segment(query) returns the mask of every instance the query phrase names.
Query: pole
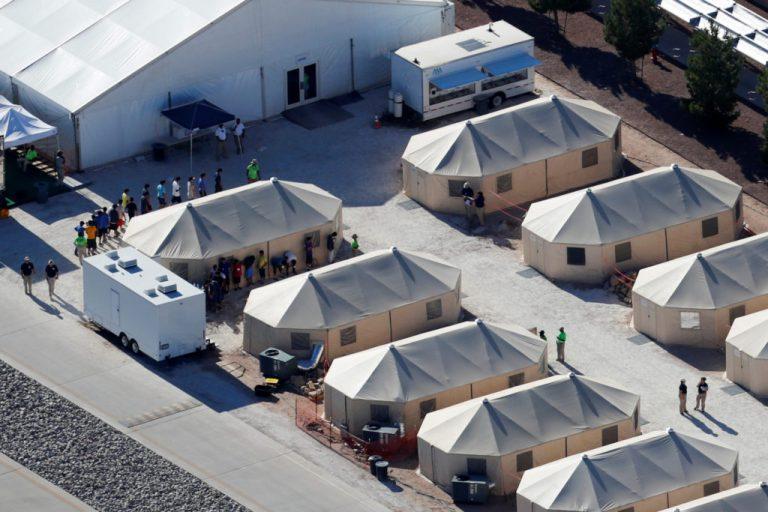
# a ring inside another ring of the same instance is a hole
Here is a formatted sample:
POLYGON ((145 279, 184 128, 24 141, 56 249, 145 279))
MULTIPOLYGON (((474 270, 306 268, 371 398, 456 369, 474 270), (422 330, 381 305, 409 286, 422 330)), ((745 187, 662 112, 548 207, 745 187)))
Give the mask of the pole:
POLYGON ((190 131, 189 140, 189 151, 190 171, 190 175, 193 175, 193 133, 194 132, 190 131))
POLYGON ((351 92, 354 92, 356 88, 355 79, 355 73, 354 50, 354 39, 350 37, 350 58, 351 80, 351 92))

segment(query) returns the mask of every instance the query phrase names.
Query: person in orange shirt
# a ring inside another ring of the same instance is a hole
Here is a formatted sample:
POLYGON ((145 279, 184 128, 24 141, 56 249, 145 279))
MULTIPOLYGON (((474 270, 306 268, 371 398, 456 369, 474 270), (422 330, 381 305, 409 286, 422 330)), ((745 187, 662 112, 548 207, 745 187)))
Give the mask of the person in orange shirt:
POLYGON ((89 221, 85 229, 86 236, 87 240, 87 253, 89 256, 97 254, 97 239, 98 229, 96 226, 94 220, 89 221))

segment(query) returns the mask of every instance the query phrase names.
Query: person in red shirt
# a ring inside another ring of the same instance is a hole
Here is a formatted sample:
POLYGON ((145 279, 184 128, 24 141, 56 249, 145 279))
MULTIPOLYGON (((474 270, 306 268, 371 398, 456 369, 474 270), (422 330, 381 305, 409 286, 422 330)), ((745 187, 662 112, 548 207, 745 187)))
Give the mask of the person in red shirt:
POLYGON ((232 281, 234 286, 234 290, 238 290, 241 288, 240 285, 243 274, 243 266, 242 261, 236 260, 232 268, 232 281))

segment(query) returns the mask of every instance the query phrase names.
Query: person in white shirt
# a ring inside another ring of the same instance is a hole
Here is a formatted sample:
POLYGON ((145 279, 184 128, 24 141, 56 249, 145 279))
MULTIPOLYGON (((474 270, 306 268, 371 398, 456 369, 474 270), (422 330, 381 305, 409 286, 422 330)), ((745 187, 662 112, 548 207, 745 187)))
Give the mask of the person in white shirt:
POLYGON ((172 182, 172 192, 171 203, 176 204, 181 203, 181 189, 180 185, 181 177, 177 175, 172 182))
POLYGON ((217 144, 216 148, 216 160, 218 161, 222 157, 227 158, 226 144, 227 134, 226 130, 223 125, 224 124, 219 124, 218 128, 214 131, 217 144))
POLYGON ((243 142, 245 127, 240 118, 237 118, 235 122, 235 126, 233 129, 234 138, 236 153, 237 155, 244 153, 244 147, 243 142))
POLYGON ((191 176, 188 178, 187 187, 187 200, 195 199, 196 195, 196 180, 195 176, 191 176))

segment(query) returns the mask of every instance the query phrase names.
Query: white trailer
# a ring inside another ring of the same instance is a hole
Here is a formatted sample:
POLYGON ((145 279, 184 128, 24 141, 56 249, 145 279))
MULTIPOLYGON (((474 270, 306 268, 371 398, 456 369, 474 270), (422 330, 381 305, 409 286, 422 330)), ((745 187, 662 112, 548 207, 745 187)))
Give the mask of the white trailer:
POLYGON ((157 361, 163 360, 197 351, 206 347, 205 328, 206 324, 205 297, 203 292, 133 248, 123 248, 86 258, 83 264, 83 286, 85 315, 90 321, 119 336, 122 345, 137 354, 142 353, 157 361))
POLYGON ((421 120, 427 120, 479 106, 481 110, 499 107, 505 99, 533 91, 534 85, 534 67, 541 63, 534 57, 534 38, 504 21, 500 21, 401 48, 394 53, 391 63, 391 79, 393 92, 402 94, 405 106, 421 120))

